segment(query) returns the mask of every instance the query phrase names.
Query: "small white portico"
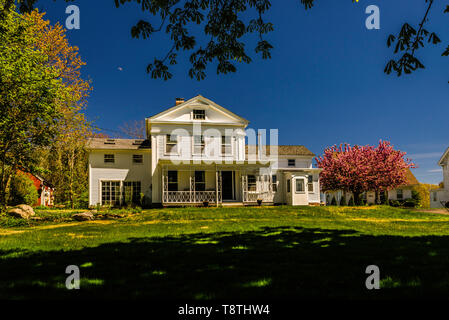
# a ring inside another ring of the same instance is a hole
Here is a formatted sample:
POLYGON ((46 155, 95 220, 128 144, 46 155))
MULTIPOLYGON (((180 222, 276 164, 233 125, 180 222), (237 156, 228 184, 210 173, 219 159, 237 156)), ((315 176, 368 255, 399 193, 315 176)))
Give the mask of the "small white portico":
POLYGON ((286 186, 285 199, 285 203, 292 205, 299 205, 320 204, 319 174, 323 169, 311 168, 290 168, 288 169, 281 169, 278 171, 282 173, 284 182, 286 186))

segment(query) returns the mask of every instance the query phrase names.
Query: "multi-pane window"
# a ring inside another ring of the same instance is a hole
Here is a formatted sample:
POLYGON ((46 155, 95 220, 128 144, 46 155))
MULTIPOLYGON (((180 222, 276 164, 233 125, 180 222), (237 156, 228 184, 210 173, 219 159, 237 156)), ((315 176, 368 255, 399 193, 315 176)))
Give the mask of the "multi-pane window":
POLYGON ((314 190, 313 179, 313 175, 309 175, 308 178, 308 192, 312 192, 313 194, 314 190))
POLYGON ((105 205, 119 205, 120 203, 120 181, 102 181, 102 190, 101 194, 102 198, 102 204, 105 205))
POLYGON ((178 172, 176 171, 168 171, 167 175, 168 177, 168 191, 178 191, 178 172))
POLYGON ((104 154, 104 163, 113 163, 115 162, 115 158, 114 154, 104 154))
POLYGON ((193 110, 193 119, 196 120, 205 120, 205 110, 193 110))
POLYGON ((205 185, 206 187, 205 178, 205 171, 195 171, 195 191, 205 191, 205 185))
POLYGON ((305 190, 304 179, 296 179, 296 193, 303 193, 305 190))
POLYGON ((296 163, 295 159, 288 159, 288 165, 289 167, 293 167, 297 164, 296 163))
POLYGON ((205 144, 204 136, 202 135, 194 135, 194 148, 193 153, 196 154, 204 154, 205 144))
POLYGON ((403 190, 401 189, 397 189, 397 200, 403 200, 403 190))
POLYGON ((143 162, 143 155, 139 154, 134 154, 133 157, 133 163, 136 164, 142 164, 143 162))
POLYGON ((141 188, 141 182, 139 181, 126 181, 124 182, 123 183, 123 198, 125 203, 131 202, 135 204, 139 204, 140 200, 141 188))
POLYGON ((248 175, 248 191, 255 191, 257 190, 256 177, 253 175, 248 175))
POLYGON ((166 153, 177 153, 177 137, 176 135, 168 134, 166 136, 166 153))
POLYGON ((272 175, 272 188, 273 192, 277 192, 277 175, 272 175))
POLYGON ((230 136, 222 136, 221 139, 221 149, 222 155, 231 155, 232 153, 232 137, 230 136))

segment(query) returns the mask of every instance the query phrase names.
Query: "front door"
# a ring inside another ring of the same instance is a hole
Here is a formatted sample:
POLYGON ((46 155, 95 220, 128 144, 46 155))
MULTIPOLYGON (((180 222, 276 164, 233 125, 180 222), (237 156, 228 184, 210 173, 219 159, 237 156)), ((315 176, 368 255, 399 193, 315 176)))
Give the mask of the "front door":
POLYGON ((221 172, 222 176, 222 196, 223 200, 234 200, 233 193, 234 188, 233 187, 233 171, 223 171, 221 172))

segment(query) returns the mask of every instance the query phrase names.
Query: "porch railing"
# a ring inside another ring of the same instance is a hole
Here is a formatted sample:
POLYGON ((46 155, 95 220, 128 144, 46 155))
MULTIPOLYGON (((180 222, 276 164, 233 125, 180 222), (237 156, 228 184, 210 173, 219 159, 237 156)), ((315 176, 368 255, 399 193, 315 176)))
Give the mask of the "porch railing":
POLYGON ((248 203, 254 203, 258 200, 262 200, 262 202, 273 202, 274 198, 274 194, 272 188, 271 177, 256 176, 257 180, 255 184, 250 187, 248 183, 248 178, 245 174, 242 178, 243 202, 248 203))
POLYGON ((206 201, 215 203, 216 199, 216 191, 165 191, 163 195, 164 197, 164 203, 202 203, 206 201))
POLYGON ((244 198, 243 202, 257 202, 257 200, 261 200, 264 202, 273 202, 274 196, 274 194, 273 193, 268 191, 264 192, 252 191, 247 191, 249 192, 244 192, 244 198))

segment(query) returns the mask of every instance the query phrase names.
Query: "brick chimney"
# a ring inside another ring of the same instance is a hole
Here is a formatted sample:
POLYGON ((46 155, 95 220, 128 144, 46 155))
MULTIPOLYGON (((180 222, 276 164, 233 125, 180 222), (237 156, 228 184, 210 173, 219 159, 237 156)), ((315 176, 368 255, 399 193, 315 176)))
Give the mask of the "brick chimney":
POLYGON ((185 99, 183 98, 176 98, 176 106, 185 102, 185 99))

